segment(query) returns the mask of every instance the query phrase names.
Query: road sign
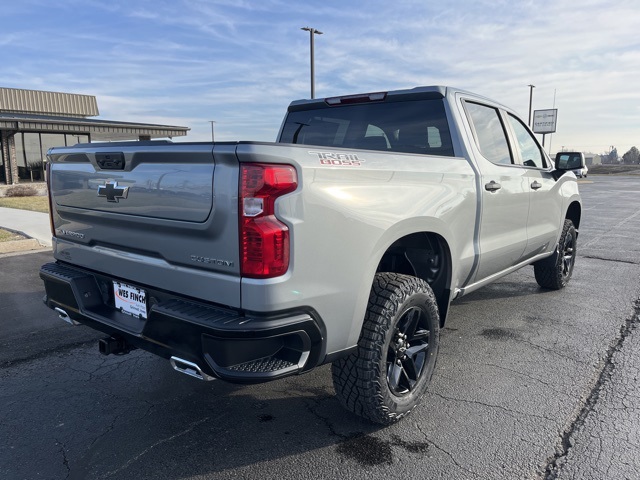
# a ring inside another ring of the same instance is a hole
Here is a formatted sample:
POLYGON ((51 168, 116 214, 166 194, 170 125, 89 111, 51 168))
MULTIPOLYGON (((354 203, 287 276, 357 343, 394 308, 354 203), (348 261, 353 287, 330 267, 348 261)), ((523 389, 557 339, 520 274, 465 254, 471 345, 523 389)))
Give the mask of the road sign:
POLYGON ((556 133, 557 113, 557 109, 547 109, 545 110, 535 110, 533 113, 533 132, 539 134, 556 133))

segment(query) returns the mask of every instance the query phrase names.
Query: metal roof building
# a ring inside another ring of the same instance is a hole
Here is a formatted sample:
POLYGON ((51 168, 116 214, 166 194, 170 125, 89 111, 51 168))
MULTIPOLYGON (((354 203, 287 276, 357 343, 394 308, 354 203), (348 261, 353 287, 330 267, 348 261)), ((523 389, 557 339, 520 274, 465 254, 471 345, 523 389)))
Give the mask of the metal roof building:
POLYGON ((100 114, 95 96, 8 88, 0 87, 0 184, 13 184, 44 180, 44 160, 48 149, 55 146, 65 146, 97 140, 101 141, 120 140, 149 140, 153 138, 169 138, 187 135, 189 127, 160 125, 103 120, 92 118, 100 114))

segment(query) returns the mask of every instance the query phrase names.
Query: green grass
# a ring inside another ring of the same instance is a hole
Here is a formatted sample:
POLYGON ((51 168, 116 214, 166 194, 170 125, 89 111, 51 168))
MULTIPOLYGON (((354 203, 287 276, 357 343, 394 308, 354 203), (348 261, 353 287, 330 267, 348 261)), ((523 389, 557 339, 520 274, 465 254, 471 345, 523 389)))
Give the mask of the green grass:
POLYGON ((0 197, 0 207, 3 207, 19 209, 48 213, 49 212, 48 197, 46 196, 29 196, 27 197, 0 197))

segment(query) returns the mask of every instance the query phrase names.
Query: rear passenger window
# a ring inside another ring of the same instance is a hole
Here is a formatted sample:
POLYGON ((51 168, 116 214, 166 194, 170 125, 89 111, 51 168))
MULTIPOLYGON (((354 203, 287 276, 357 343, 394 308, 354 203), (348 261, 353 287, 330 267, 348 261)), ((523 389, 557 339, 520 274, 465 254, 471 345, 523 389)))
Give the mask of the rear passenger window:
POLYGON ((497 110, 491 107, 471 102, 465 102, 470 121, 473 127, 477 144, 483 156, 493 163, 498 164, 513 164, 511 153, 508 144, 505 130, 497 110))

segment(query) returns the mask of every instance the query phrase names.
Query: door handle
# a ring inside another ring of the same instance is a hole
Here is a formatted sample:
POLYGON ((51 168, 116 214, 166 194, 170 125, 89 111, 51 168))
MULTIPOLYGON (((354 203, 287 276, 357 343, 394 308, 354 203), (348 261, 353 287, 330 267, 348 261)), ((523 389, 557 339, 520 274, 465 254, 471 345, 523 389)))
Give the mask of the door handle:
POLYGON ((535 190, 542 188, 542 184, 536 181, 535 181, 531 184, 531 188, 535 190))
POLYGON ((489 192, 493 193, 500 189, 501 187, 501 185, 493 180, 492 179, 489 183, 485 184, 485 190, 489 191, 489 192))

